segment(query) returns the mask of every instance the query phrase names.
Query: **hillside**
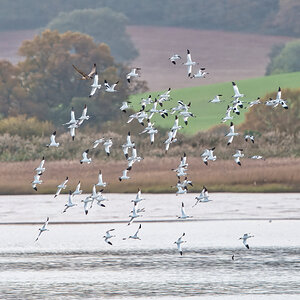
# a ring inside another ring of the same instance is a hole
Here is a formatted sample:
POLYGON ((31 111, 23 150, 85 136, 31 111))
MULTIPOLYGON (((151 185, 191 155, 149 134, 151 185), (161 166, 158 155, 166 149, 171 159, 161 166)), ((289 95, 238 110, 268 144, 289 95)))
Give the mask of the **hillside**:
MULTIPOLYGON (((178 100, 183 100, 185 103, 192 102, 191 110, 196 116, 196 118, 190 118, 188 126, 185 126, 181 131, 181 133, 194 134, 199 131, 207 129, 215 125, 220 124, 221 119, 225 114, 226 108, 232 99, 233 91, 231 82, 222 83, 172 90, 171 94, 172 100, 164 105, 165 109, 176 106, 178 100), (222 94, 224 102, 220 103, 208 103, 209 100, 215 98, 213 97, 218 94, 222 94)), ((279 86, 283 89, 282 96, 284 99, 284 88, 300 88, 300 72, 294 72, 296 73, 283 74, 237 81, 236 82, 241 93, 245 94, 247 96, 241 100, 252 101, 258 97, 262 97, 269 92, 276 92, 279 86)), ((153 119, 157 125, 167 129, 171 127, 174 121, 174 117, 169 115, 166 119, 156 116, 153 119)), ((133 102, 136 109, 140 106, 138 104, 142 97, 146 97, 151 93, 153 98, 161 92, 146 92, 148 93, 132 96, 131 101, 133 102)), ((237 124, 243 123, 245 110, 241 108, 241 115, 239 116, 235 115, 233 122, 237 124)))

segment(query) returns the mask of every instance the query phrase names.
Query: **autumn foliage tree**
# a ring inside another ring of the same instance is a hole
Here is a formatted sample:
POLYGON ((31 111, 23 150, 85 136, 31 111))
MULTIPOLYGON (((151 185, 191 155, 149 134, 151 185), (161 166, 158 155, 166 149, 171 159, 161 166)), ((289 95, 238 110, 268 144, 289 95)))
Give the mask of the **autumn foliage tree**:
POLYGON ((41 35, 37 35, 33 40, 23 42, 18 53, 25 58, 16 66, 3 61, 0 73, 0 89, 1 93, 0 100, 2 117, 20 113, 36 117, 41 120, 49 120, 58 125, 64 123, 68 120, 71 107, 77 105, 77 115, 80 114, 84 104, 88 105, 89 112, 94 118, 93 125, 100 126, 104 122, 120 116, 119 104, 126 99, 130 93, 144 90, 145 84, 135 83, 129 87, 125 75, 128 70, 124 65, 116 63, 110 53, 109 47, 105 43, 96 44, 89 35, 71 32, 61 34, 56 31, 45 30, 41 35), (79 80, 79 76, 73 68, 72 63, 88 73, 94 63, 97 63, 97 71, 99 75, 99 83, 103 83, 105 78, 110 84, 119 81, 116 93, 104 93, 103 88, 92 98, 88 98, 91 88, 92 81, 79 80))
MULTIPOLYGON (((288 106, 287 110, 283 108, 279 105, 274 108, 267 106, 263 104, 253 106, 245 116, 245 122, 240 126, 239 130, 251 130, 256 131, 261 133, 276 132, 279 134, 283 134, 287 136, 292 136, 295 142, 299 138, 300 128, 300 89, 294 90, 284 89, 282 92, 282 97, 287 100, 288 106)), ((262 102, 270 98, 275 99, 277 94, 273 93, 271 94, 267 94, 262 102)))

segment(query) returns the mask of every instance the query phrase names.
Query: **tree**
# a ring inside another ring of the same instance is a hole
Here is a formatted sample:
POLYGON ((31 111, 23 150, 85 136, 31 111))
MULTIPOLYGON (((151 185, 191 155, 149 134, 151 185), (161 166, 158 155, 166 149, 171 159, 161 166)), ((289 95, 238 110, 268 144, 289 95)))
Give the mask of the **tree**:
POLYGON ((133 44, 129 36, 126 32, 126 25, 128 22, 127 18, 123 13, 115 12, 109 8, 99 8, 97 9, 89 9, 75 10, 68 12, 61 13, 49 23, 46 27, 52 30, 55 29, 62 33, 68 31, 76 31, 90 35, 99 43, 106 43, 110 48, 112 54, 117 61, 129 61, 136 57, 138 53, 133 44))
POLYGON ((300 59, 299 61, 300 53, 300 42, 298 41, 293 41, 288 43, 283 47, 281 47, 281 51, 279 51, 281 46, 277 46, 280 47, 274 51, 279 52, 277 55, 276 55, 272 58, 270 63, 267 67, 267 71, 268 75, 275 74, 284 73, 295 72, 300 71, 300 59))
MULTIPOLYGON (((282 91, 282 98, 286 99, 289 107, 287 110, 283 109, 280 104, 277 108, 272 108, 263 104, 253 106, 250 111, 245 114, 245 120, 243 124, 238 128, 241 130, 251 130, 256 131, 261 133, 274 132, 281 133, 292 136, 296 140, 300 130, 300 90, 291 90, 287 89, 282 91)), ((267 94, 264 98, 265 100, 270 98, 275 99, 276 95, 275 92, 271 94, 267 94)))
MULTIPOLYGON (((18 78, 22 79, 22 86, 26 92, 25 100, 19 99, 22 104, 20 112, 32 116, 36 116, 41 120, 50 120, 56 125, 64 123, 69 117, 71 107, 76 98, 81 98, 81 106, 85 103, 93 108, 93 115, 98 117, 98 121, 97 126, 100 127, 103 122, 107 121, 119 116, 119 104, 126 99, 131 91, 128 86, 125 75, 128 70, 124 65, 116 64, 110 53, 109 47, 105 44, 96 44, 91 37, 80 33, 68 32, 61 34, 56 31, 45 30, 41 35, 37 35, 32 41, 25 41, 21 46, 19 50, 19 54, 26 58, 18 64, 19 73, 18 78), (100 84, 105 79, 110 83, 120 80, 117 88, 118 92, 110 94, 103 92, 103 89, 92 98, 88 98, 90 90, 91 81, 80 80, 72 66, 73 64, 84 70, 89 71, 93 64, 97 62, 97 68, 100 84)), ((140 89, 139 84, 135 85, 140 89)))

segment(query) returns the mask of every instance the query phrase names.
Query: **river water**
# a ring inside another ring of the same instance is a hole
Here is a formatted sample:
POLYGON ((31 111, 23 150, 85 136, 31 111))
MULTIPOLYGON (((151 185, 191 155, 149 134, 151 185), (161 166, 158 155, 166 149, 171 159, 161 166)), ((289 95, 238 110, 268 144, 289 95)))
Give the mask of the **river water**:
POLYGON ((189 299, 300 299, 300 194, 241 194, 218 193, 209 195, 213 202, 201 203, 193 208, 195 194, 180 195, 160 194, 143 194, 146 200, 140 203, 140 208, 145 207, 143 215, 128 226, 129 214, 135 194, 107 194, 106 208, 95 205, 86 216, 80 201, 85 196, 76 196, 73 201, 79 205, 71 208, 63 215, 62 211, 69 196, 63 194, 54 199, 53 195, 17 196, 0 196, 0 299, 103 299, 107 298, 122 299, 175 299, 185 297, 189 299), (185 204, 187 214, 194 216, 188 221, 177 220, 182 200, 185 204), (50 219, 48 231, 43 233, 36 243, 37 232, 48 215, 50 219), (174 243, 184 231, 183 256, 180 256, 174 243), (248 240, 251 249, 247 250, 239 238, 245 233, 250 233, 255 236, 248 240), (112 233, 117 236, 111 239, 112 246, 104 242, 103 236, 108 229, 115 229, 112 233), (123 239, 135 233, 140 223, 143 225, 139 233, 141 240, 123 239))

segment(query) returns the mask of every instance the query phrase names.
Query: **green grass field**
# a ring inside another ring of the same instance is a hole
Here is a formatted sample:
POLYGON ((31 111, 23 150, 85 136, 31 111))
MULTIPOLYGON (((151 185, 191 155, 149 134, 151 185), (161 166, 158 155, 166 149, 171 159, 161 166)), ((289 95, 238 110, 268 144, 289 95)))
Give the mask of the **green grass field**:
MULTIPOLYGON (((204 85, 196 87, 179 89, 172 89, 171 94, 172 100, 164 103, 164 108, 170 108, 176 106, 178 100, 183 100, 186 104, 191 101, 192 105, 190 111, 196 115, 196 118, 189 118, 189 124, 179 132, 191 135, 210 128, 213 126, 220 124, 222 118, 225 114, 227 106, 232 100, 233 90, 231 82, 209 85, 204 85), (208 101, 214 98, 218 94, 222 94, 224 102, 218 103, 208 103, 208 101)), ((249 101, 255 100, 258 97, 264 97, 267 93, 276 92, 279 86, 282 88, 282 97, 284 100, 284 88, 300 88, 300 71, 299 72, 291 73, 237 81, 240 93, 247 95, 240 100, 249 101)), ((165 119, 159 116, 154 116, 152 119, 157 126, 168 129, 173 125, 174 119, 174 115, 170 115, 165 119)), ((146 97, 151 94, 152 98, 165 91, 155 92, 151 91, 143 94, 132 95, 130 99, 132 101, 134 109, 139 109, 139 103, 142 97, 146 97)), ((243 122, 245 113, 248 109, 240 109, 240 116, 234 115, 233 123, 238 124, 243 122)), ((203 84, 206 79, 199 79, 199 84, 203 84)), ((181 119, 179 124, 184 125, 181 119)), ((148 105, 147 110, 153 106, 148 105)))

